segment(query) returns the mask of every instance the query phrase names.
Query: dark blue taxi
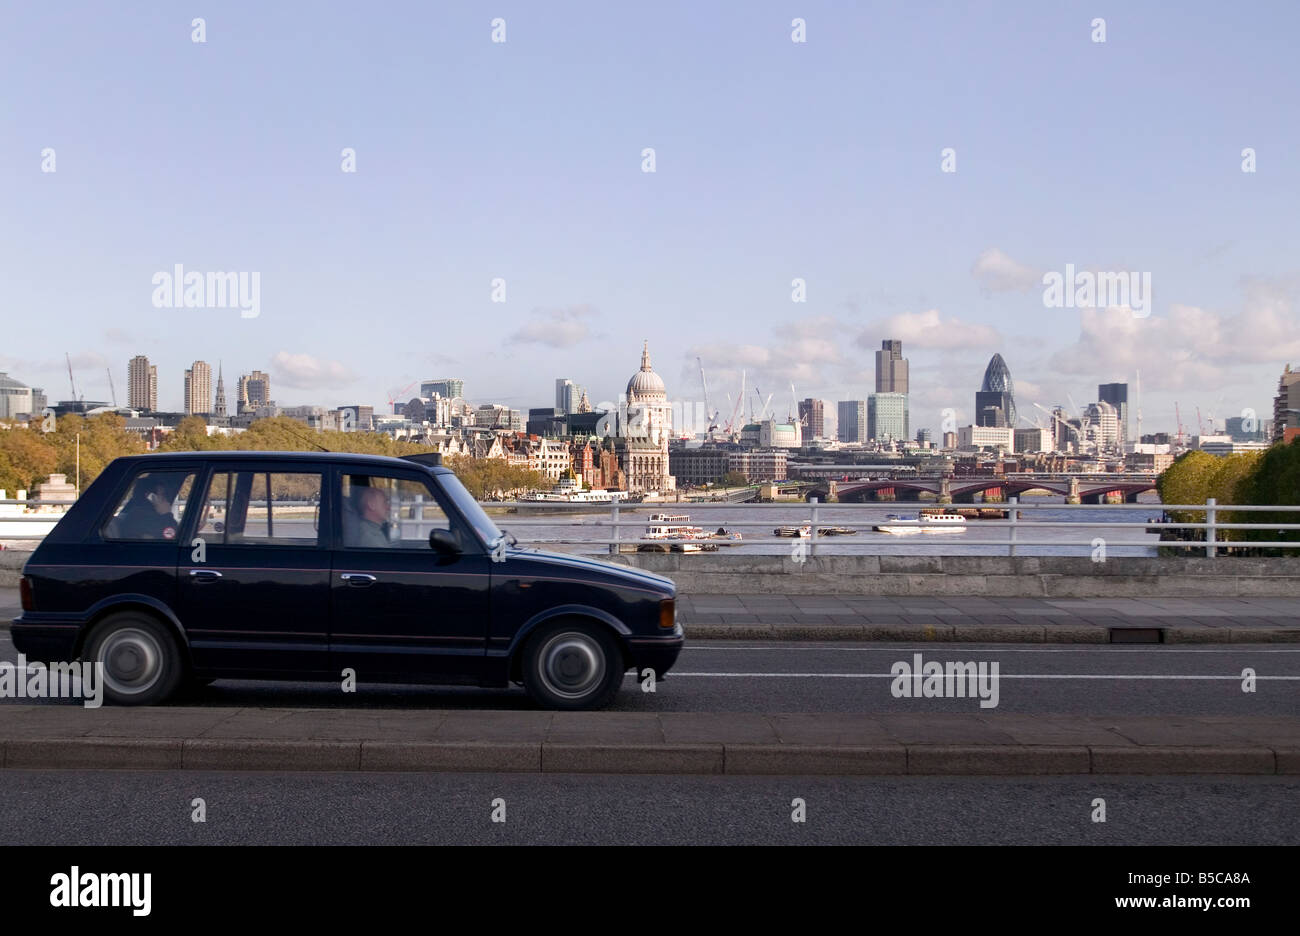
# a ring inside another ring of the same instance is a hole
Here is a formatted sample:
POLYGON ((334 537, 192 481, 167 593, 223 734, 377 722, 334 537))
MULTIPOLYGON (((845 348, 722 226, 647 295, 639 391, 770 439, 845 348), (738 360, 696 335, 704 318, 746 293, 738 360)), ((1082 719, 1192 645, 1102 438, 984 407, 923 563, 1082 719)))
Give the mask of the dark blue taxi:
POLYGON ((675 662, 684 642, 671 579, 592 559, 517 548, 435 455, 397 458, 329 453, 197 452, 118 458, 106 468, 32 554, 21 577, 22 614, 12 623, 12 642, 31 660, 101 662, 106 698, 117 704, 157 704, 187 686, 227 678, 341 681, 351 673, 357 682, 455 683, 491 687, 521 684, 539 705, 557 709, 593 709, 610 704, 629 669, 664 676, 675 662))

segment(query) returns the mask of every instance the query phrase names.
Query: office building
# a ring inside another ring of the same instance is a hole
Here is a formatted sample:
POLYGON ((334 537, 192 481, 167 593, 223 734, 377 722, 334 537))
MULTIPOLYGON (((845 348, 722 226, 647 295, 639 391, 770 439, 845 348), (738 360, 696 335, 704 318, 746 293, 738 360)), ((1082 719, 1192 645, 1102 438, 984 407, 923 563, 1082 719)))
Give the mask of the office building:
POLYGON ((1300 426, 1300 371, 1293 371, 1288 362, 1279 380, 1278 392, 1274 400, 1273 425, 1272 439, 1274 443, 1283 441, 1287 429, 1293 429, 1300 426))
POLYGON ((464 380, 457 378, 442 378, 421 382, 420 397, 430 399, 436 394, 447 399, 464 398, 464 380))
POLYGON ((866 401, 862 400, 838 401, 837 410, 837 437, 841 442, 852 443, 861 443, 866 441, 866 401))
POLYGON ((1122 447, 1130 440, 1129 429, 1129 418, 1128 387, 1126 383, 1109 383, 1098 385, 1098 401, 1107 403, 1114 407, 1117 413, 1119 437, 1119 442, 1122 447))
POLYGON ((869 395, 867 402, 867 437, 871 440, 880 442, 891 441, 903 441, 910 438, 908 404, 907 395, 903 393, 879 392, 869 395))
POLYGON ((567 379, 556 379, 556 400, 555 407, 565 414, 569 414, 579 412, 580 403, 584 394, 583 389, 572 381, 567 379))
POLYGON ((907 394, 909 390, 909 361, 902 356, 902 340, 882 340, 882 348, 875 353, 875 393, 890 393, 907 394))
POLYGON ((252 411, 270 404, 270 386, 269 375, 259 370, 254 370, 249 374, 241 376, 238 385, 238 408, 240 413, 252 411))
POLYGON ((1014 433, 1010 427, 978 426, 967 426, 958 428, 956 448, 962 450, 995 449, 1011 453, 1015 452, 1014 433))
POLYGON ((798 404, 800 422, 803 427, 803 435, 806 440, 821 439, 825 437, 825 404, 823 400, 807 398, 798 404))
POLYGON ((567 421, 565 411, 558 407, 552 408, 529 408, 526 426, 526 434, 549 438, 557 438, 567 434, 567 421))
POLYGON ((676 478, 679 485, 697 486, 720 482, 729 470, 729 450, 713 447, 699 447, 697 448, 670 448, 669 463, 670 473, 676 478))
POLYGON ((1018 453, 1032 453, 1051 452, 1055 450, 1055 442, 1053 433, 1050 429, 1042 428, 1019 428, 1014 430, 1014 451, 1018 453))
POLYGON ((6 373, 0 371, 0 420, 11 420, 22 414, 32 415, 39 414, 41 410, 35 410, 33 402, 33 393, 31 388, 12 378, 8 377, 6 373))
POLYGON ((975 425, 980 427, 1011 428, 1016 424, 1016 413, 1013 384, 1009 369, 1000 354, 994 354, 986 369, 980 391, 976 392, 975 425))

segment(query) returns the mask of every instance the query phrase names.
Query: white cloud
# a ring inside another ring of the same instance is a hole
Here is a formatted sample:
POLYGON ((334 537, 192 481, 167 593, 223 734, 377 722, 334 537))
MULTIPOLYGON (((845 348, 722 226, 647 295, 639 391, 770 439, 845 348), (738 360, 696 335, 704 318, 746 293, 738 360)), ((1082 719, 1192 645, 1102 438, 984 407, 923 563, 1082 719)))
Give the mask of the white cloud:
POLYGON ((566 307, 549 309, 534 309, 533 314, 534 318, 507 338, 507 344, 539 344, 554 348, 569 348, 586 339, 590 332, 587 320, 593 312, 589 305, 575 305, 566 307))
POLYGON ((793 381, 800 399, 816 392, 817 388, 838 385, 833 375, 853 363, 845 356, 839 336, 847 333, 845 327, 831 316, 808 317, 774 328, 771 343, 697 346, 688 349, 681 370, 682 387, 690 387, 692 396, 700 392, 698 358, 702 360, 709 381, 711 404, 719 409, 726 409, 726 393, 738 394, 742 368, 745 373, 746 393, 753 401, 755 389, 761 390, 764 400, 771 393, 774 407, 779 414, 789 408, 790 385, 793 381))
POLYGON ((910 345, 920 349, 967 349, 983 351, 996 346, 1002 341, 997 330, 987 325, 962 321, 954 317, 944 318, 936 308, 925 311, 900 314, 876 323, 859 335, 856 342, 862 348, 878 349, 883 339, 898 339, 903 341, 905 357, 910 345))
POLYGON ((983 251, 975 261, 971 270, 972 275, 984 290, 992 292, 1028 291, 1041 284, 1042 277, 1041 273, 1016 261, 998 248, 992 247, 983 251))
POLYGON ((270 368, 272 383, 299 389, 328 389, 351 383, 355 378, 351 371, 342 363, 320 359, 307 354, 295 354, 285 351, 279 351, 272 358, 270 368))
POLYGON ((1154 390, 1206 389, 1229 383, 1242 365, 1278 363, 1300 358, 1300 337, 1292 294, 1288 285, 1271 279, 1245 282, 1246 295, 1240 313, 1228 314, 1196 306, 1173 303, 1165 315, 1136 318, 1124 309, 1079 309, 1080 332, 1076 342, 1050 356, 1049 363, 1056 372, 1067 375, 1131 374, 1140 369, 1144 387, 1154 390))

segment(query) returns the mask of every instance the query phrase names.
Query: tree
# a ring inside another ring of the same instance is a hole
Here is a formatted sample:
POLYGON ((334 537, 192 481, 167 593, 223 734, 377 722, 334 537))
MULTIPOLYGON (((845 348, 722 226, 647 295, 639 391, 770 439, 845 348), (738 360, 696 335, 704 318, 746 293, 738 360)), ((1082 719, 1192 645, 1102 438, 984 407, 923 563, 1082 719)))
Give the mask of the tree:
MULTIPOLYGON (((57 469, 58 453, 54 445, 35 429, 15 429, 0 431, 0 488, 10 492, 21 490, 33 491, 38 483, 57 469)), ((17 494, 9 493, 11 497, 17 494)))
POLYGON ((477 500, 485 500, 550 486, 548 480, 542 473, 522 467, 511 466, 505 459, 491 458, 476 459, 470 456, 448 456, 444 462, 477 500))
MULTIPOLYGON (((1254 465, 1254 470, 1239 482, 1241 502, 1257 505, 1300 505, 1300 439, 1294 439, 1288 444, 1275 444, 1262 453, 1254 465)), ((1300 531, 1274 530, 1251 530, 1246 538, 1261 541, 1283 541, 1300 540, 1300 531)), ((1257 523, 1300 523, 1300 512, 1254 512, 1251 519, 1257 523)))
POLYGON ((750 482, 745 475, 739 472, 729 471, 718 482, 721 487, 738 487, 749 486, 750 482))
MULTIPOLYGON (((1173 464, 1162 473, 1157 480, 1157 488, 1161 501, 1166 504, 1203 504, 1211 494, 1209 480, 1216 463, 1216 457, 1200 450, 1192 450, 1178 457, 1173 464)), ((1204 511, 1172 511, 1168 513, 1174 522, 1187 523, 1204 522, 1204 511)))
POLYGON ((206 421, 200 416, 187 416, 179 423, 159 448, 159 451, 167 452, 208 450, 216 447, 208 434, 206 421))

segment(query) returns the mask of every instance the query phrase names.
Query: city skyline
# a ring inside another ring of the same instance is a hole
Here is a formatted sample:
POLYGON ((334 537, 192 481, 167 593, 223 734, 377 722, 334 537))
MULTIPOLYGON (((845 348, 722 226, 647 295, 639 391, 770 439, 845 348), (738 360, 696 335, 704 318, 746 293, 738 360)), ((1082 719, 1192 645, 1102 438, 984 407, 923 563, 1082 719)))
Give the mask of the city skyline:
POLYGON ((759 3, 742 18, 681 4, 563 16, 516 10, 508 43, 492 45, 481 10, 403 8, 403 34, 325 3, 312 13, 312 44, 280 43, 303 28, 292 12, 231 3, 199 46, 164 13, 70 5, 83 30, 54 29, 38 8, 14 10, 13 29, 42 35, 0 61, 0 80, 15 89, 53 56, 114 77, 99 88, 57 72, 12 100, 0 164, 10 182, 0 262, 13 306, 58 323, 0 351, 0 369, 63 400, 68 352, 83 396, 111 400, 105 369, 138 352, 159 368, 161 409, 183 409, 182 372, 198 354, 272 375, 279 404, 366 400, 383 410, 390 390, 441 372, 457 372, 483 397, 523 409, 547 402, 561 374, 590 389, 591 401, 617 400, 622 365, 604 350, 650 339, 674 396, 699 398, 697 356, 717 397, 740 388, 740 373, 784 403, 791 381, 799 398, 867 399, 874 385, 872 354, 889 337, 908 347, 911 425, 935 429, 945 408, 972 422, 970 387, 993 352, 1010 363, 1023 404, 1088 399, 1097 384, 1142 379, 1144 423, 1151 430, 1174 428, 1174 403, 1223 418, 1267 411, 1279 368, 1298 359, 1296 233, 1274 209, 1300 183, 1295 125, 1272 119, 1273 102, 1300 91, 1287 42, 1300 12, 1280 3, 1263 11, 1270 28, 1216 18, 1196 3, 1177 18, 1141 8, 1113 14, 1107 43, 1089 40, 1091 13, 1018 4, 1007 17, 953 8, 942 31, 903 10, 852 10, 810 1, 807 43, 790 42, 788 9, 759 3), (1146 314, 1045 304, 1043 278, 1064 270, 1149 272, 1155 295, 1146 314), (259 275, 257 315, 233 306, 154 304, 154 276, 177 268, 259 275), (839 110, 842 87, 879 87, 883 75, 918 75, 916 61, 929 63, 905 99, 863 94, 851 121, 839 110), (1122 151, 1077 146, 1080 119, 1093 140, 1126 139, 1133 108, 1149 115, 1143 146, 1122 151), (336 48, 364 49, 390 63, 384 77, 337 67, 336 48), (383 91, 395 82, 427 90, 418 120, 383 91), (427 35, 450 35, 444 62, 422 54, 427 35), (990 120, 1011 99, 1035 121, 990 120), (244 64, 274 60, 275 81, 244 64), (38 153, 57 153, 57 171, 42 172, 38 153), (341 170, 343 149, 355 150, 356 173, 341 170), (655 173, 642 172, 644 148, 655 149, 655 173), (1243 149, 1259 155, 1256 171, 1243 172, 1243 149), (538 73, 538 61, 573 63, 538 73), (175 80, 154 81, 159 62, 175 80))

